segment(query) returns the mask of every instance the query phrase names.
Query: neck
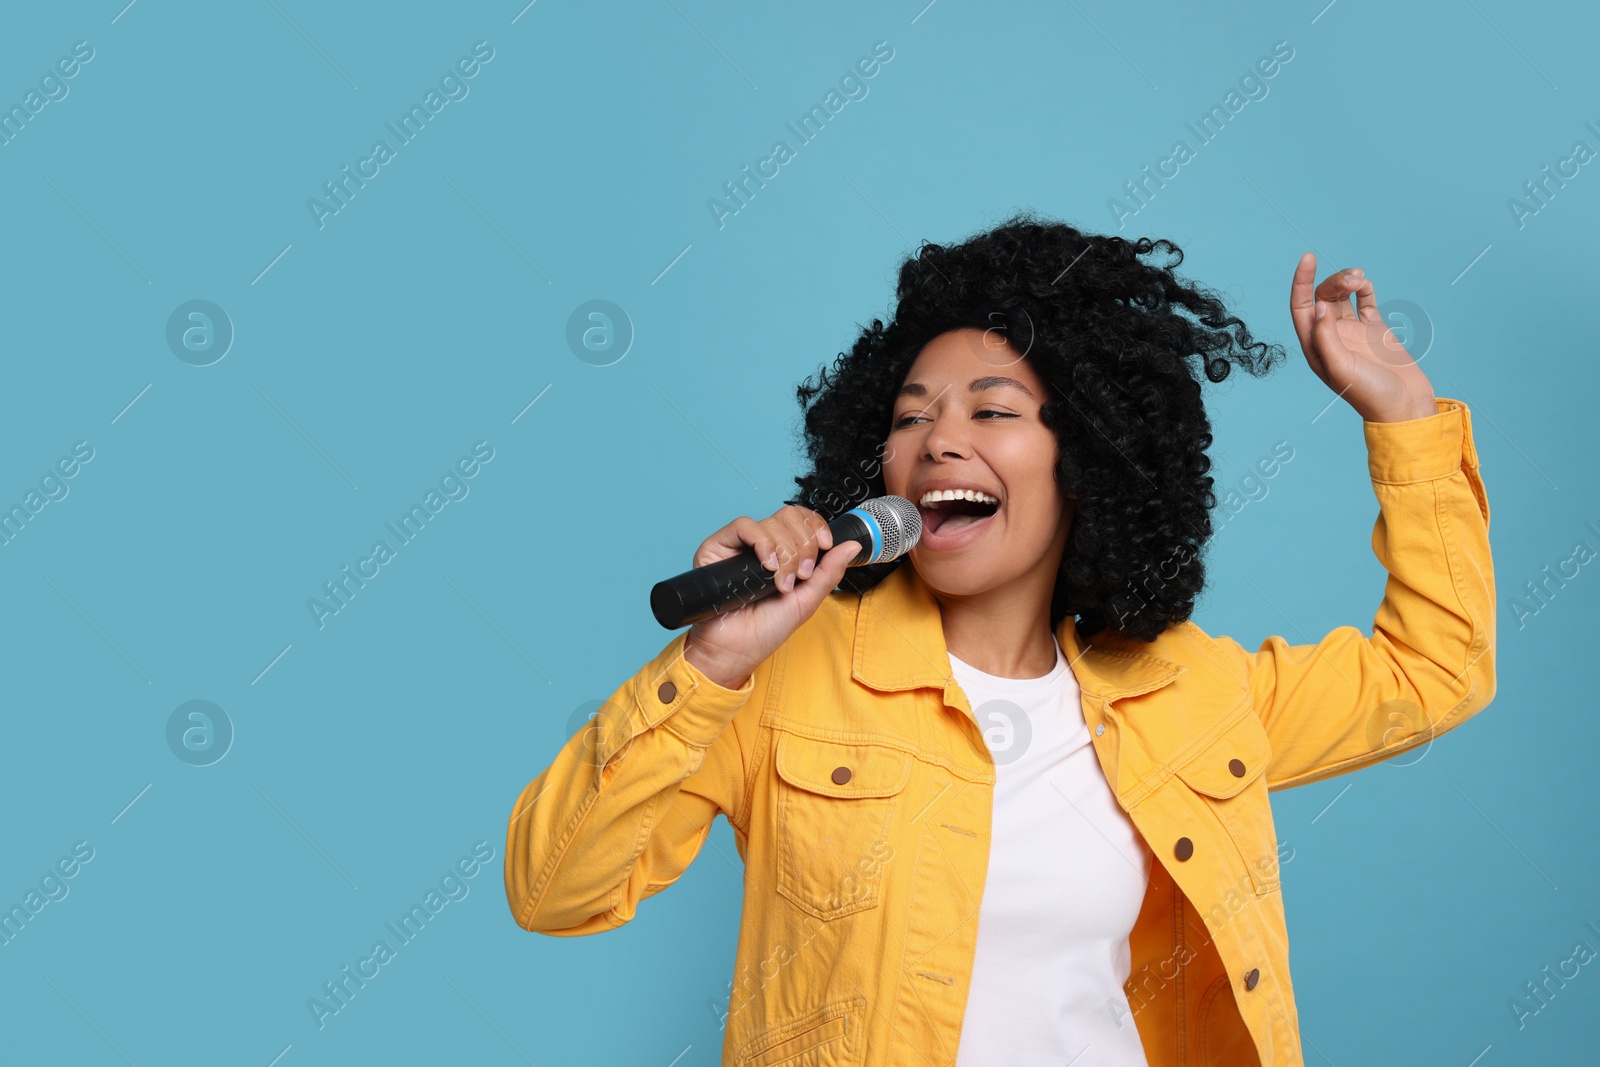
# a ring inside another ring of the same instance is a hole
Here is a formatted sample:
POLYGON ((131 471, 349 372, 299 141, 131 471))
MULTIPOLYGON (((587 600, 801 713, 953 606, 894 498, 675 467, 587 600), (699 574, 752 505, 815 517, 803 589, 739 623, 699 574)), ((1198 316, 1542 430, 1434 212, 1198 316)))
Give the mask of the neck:
POLYGON ((1053 585, 1040 583, 1028 574, 1007 585, 969 596, 950 596, 936 592, 947 651, 984 674, 1007 678, 1037 678, 1049 673, 1056 665, 1056 643, 1050 624, 1049 609, 1053 585))

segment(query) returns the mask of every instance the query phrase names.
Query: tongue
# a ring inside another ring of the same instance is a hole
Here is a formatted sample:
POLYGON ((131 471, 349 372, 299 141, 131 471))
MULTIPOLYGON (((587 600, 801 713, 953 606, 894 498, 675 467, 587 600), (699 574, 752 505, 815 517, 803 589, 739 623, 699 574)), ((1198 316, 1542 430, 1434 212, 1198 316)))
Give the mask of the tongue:
POLYGON ((958 530, 993 516, 999 509, 993 506, 984 506, 964 501, 959 501, 942 506, 920 509, 922 517, 924 530, 931 531, 943 529, 958 530))
POLYGON ((989 517, 989 514, 958 513, 947 516, 939 525, 938 529, 945 531, 952 531, 971 525, 989 517))

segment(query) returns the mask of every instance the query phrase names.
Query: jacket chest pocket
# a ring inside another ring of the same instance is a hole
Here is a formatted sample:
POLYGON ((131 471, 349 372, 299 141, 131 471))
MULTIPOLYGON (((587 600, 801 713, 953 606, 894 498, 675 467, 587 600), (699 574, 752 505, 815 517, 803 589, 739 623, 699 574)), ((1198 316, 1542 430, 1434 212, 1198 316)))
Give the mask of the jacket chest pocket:
POLYGON ((1276 839, 1265 775, 1271 751, 1270 741, 1253 711, 1245 713, 1210 745, 1178 767, 1174 772, 1197 797, 1211 816, 1215 839, 1232 848, 1248 879, 1237 888, 1250 888, 1258 895, 1265 895, 1281 887, 1276 839))
POLYGON ((914 760, 909 753, 878 745, 860 745, 817 739, 778 730, 775 761, 777 777, 777 891, 801 909, 825 921, 877 906, 879 901, 883 865, 894 855, 890 837, 899 795, 908 782, 914 760))

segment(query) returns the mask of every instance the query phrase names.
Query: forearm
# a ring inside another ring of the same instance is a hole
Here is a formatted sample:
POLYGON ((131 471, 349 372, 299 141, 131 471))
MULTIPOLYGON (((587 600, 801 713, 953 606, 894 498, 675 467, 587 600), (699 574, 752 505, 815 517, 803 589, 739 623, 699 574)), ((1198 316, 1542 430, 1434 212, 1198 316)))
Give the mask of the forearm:
POLYGON ((507 899, 517 925, 532 931, 568 935, 598 932, 626 923, 650 888, 674 880, 694 857, 717 810, 733 810, 743 786, 737 737, 724 738, 725 728, 754 689, 751 678, 740 689, 728 689, 711 680, 684 658, 681 634, 606 700, 594 721, 564 744, 551 765, 521 791, 508 823, 505 880, 507 899), (705 766, 708 771, 688 793, 683 785, 705 766))
POLYGON ((1278 789, 1310 783, 1391 757, 1451 729, 1488 704, 1494 693, 1495 590, 1488 538, 1488 508, 1466 412, 1450 410, 1456 402, 1443 399, 1436 417, 1365 425, 1369 468, 1380 509, 1372 531, 1372 550, 1389 575, 1369 636, 1351 624, 1335 628, 1314 644, 1290 645, 1280 636, 1269 637, 1254 653, 1225 637, 1221 644, 1247 670, 1253 703, 1273 745, 1268 788, 1278 789))
POLYGON ((1427 678, 1418 685, 1421 709, 1436 733, 1446 731, 1486 704, 1492 695, 1496 597, 1488 536, 1489 512, 1466 409, 1452 400, 1441 400, 1439 413, 1427 419, 1365 426, 1375 493, 1382 504, 1373 535, 1373 550, 1388 571, 1385 596, 1374 618, 1374 639, 1404 668, 1408 679, 1427 678))

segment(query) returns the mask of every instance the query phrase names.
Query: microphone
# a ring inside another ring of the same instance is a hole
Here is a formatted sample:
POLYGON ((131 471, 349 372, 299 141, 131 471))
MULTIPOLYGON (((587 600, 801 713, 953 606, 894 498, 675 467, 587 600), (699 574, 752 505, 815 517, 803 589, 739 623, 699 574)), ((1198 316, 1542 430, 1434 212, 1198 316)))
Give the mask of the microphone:
MULTIPOLYGON (((650 607, 656 619, 666 629, 676 629, 765 598, 778 591, 772 571, 768 571, 750 547, 726 559, 692 569, 656 584, 650 592, 650 607)), ((828 523, 834 545, 853 540, 863 547, 848 565, 852 567, 896 560, 914 548, 922 533, 921 513, 915 504, 902 496, 887 495, 867 500, 828 523)))

